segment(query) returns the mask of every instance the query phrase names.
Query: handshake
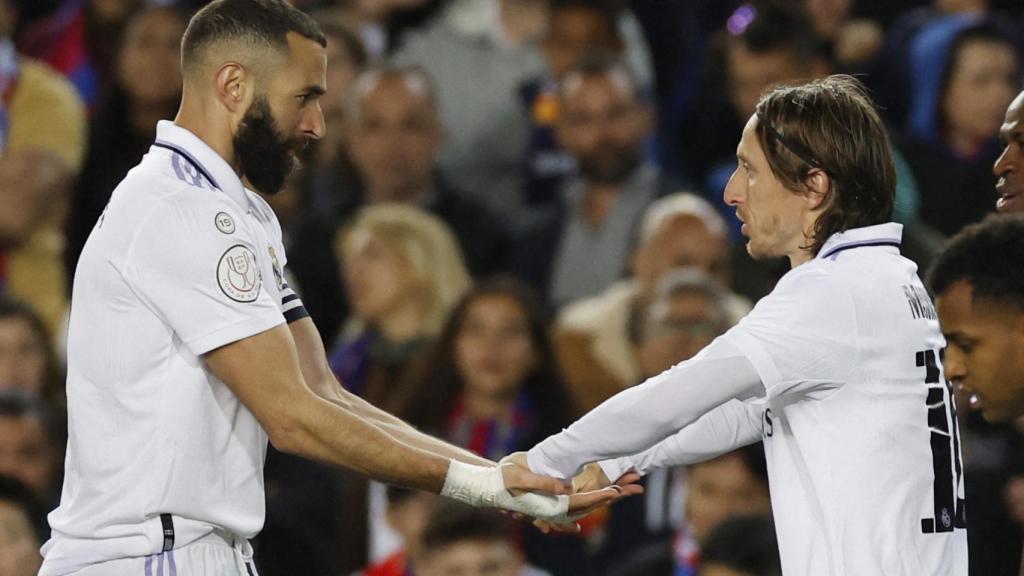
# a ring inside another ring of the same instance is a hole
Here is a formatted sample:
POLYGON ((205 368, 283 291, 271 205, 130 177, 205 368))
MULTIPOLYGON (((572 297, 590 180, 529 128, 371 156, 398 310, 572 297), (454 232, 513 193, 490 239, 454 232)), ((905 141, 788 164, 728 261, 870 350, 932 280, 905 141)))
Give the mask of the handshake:
POLYGON ((536 474, 529 469, 525 451, 509 455, 501 460, 496 467, 479 466, 452 460, 441 494, 473 506, 499 508, 513 513, 518 517, 534 518, 534 524, 544 532, 577 530, 576 520, 601 507, 628 496, 643 493, 643 488, 638 483, 640 475, 634 472, 624 473, 613 485, 598 464, 591 463, 569 482, 536 474))

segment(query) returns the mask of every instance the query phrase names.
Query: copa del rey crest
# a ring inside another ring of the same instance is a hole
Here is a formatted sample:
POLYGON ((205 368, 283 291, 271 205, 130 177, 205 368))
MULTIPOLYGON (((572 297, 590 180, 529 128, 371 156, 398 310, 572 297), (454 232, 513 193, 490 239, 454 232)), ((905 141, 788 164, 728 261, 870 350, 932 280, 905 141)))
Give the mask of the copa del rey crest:
POLYGON ((228 249, 221 257, 217 269, 218 283, 224 294, 233 300, 240 302, 250 302, 255 301, 259 294, 261 283, 261 277, 255 255, 250 249, 242 245, 235 245, 228 249))

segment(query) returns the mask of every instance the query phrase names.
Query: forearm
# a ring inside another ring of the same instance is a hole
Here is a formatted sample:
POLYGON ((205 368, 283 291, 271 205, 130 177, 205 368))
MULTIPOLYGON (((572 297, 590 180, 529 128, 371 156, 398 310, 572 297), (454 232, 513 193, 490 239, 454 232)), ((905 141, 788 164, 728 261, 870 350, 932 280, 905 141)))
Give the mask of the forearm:
POLYGON ((349 406, 354 413, 372 422, 398 440, 411 446, 450 458, 473 464, 485 466, 493 466, 494 462, 461 448, 424 433, 397 417, 375 406, 363 399, 342 389, 339 383, 331 376, 334 389, 338 391, 332 398, 327 398, 332 402, 349 406))
POLYGON ((561 433, 547 439, 528 452, 528 460, 531 470, 543 474, 563 478, 571 477, 586 463, 636 454, 656 444, 694 422, 707 412, 734 398, 747 399, 763 392, 759 377, 751 364, 738 350, 721 341, 717 341, 696 358, 678 365, 638 386, 625 390, 602 404, 561 433))
POLYGON ((449 458, 405 442, 391 434, 385 429, 342 406, 312 395, 303 405, 293 407, 297 411, 303 411, 307 416, 295 419, 296 425, 273 439, 277 449, 304 457, 351 469, 381 482, 437 493, 441 492, 449 466, 449 458))
POLYGON ((607 477, 615 480, 631 468, 643 476, 655 469, 672 466, 693 464, 705 461, 760 440, 762 431, 761 420, 761 402, 743 402, 733 399, 709 412, 692 424, 639 454, 600 462, 601 467, 607 477))

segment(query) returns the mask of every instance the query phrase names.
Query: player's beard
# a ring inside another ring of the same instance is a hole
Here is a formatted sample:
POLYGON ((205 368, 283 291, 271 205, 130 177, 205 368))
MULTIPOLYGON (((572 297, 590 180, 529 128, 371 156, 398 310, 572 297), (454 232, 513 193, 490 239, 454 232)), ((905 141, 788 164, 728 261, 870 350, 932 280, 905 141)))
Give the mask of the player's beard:
POLYGON ((266 96, 258 96, 246 111, 233 142, 236 157, 243 175, 258 192, 269 195, 274 195, 282 189, 287 178, 297 164, 296 153, 304 147, 306 141, 285 138, 280 135, 266 96))

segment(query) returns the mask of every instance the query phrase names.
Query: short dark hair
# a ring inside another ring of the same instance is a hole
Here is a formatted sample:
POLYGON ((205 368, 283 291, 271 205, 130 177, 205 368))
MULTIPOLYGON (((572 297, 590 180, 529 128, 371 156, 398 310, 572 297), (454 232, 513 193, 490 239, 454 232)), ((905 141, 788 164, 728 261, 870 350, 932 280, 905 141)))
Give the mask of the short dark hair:
POLYGON ((256 46, 264 46, 281 50, 287 50, 287 33, 294 32, 326 48, 326 37, 312 18, 283 0, 215 0, 194 14, 182 38, 182 66, 183 70, 198 59, 199 52, 208 45, 220 41, 244 41, 256 46))
POLYGON ((508 541, 512 534, 510 522, 497 511, 477 508, 444 499, 432 513, 423 531, 422 539, 424 548, 428 550, 436 550, 456 543, 468 541, 479 542, 508 541))
POLYGON ((935 295, 941 295, 955 283, 964 280, 972 285, 972 300, 980 298, 1014 306, 1024 311, 1024 252, 1024 215, 992 214, 982 221, 967 226, 952 238, 941 250, 934 261, 928 274, 928 282, 935 295))
POLYGON ((830 186, 823 213, 819 216, 807 247, 817 253, 831 235, 855 228, 891 221, 895 196, 896 174, 887 131, 864 87, 857 79, 847 75, 835 75, 798 85, 776 87, 761 97, 756 109, 758 119, 757 136, 773 174, 785 186, 794 191, 807 190, 806 179, 815 168, 829 175, 830 186))
POLYGON ((771 517, 766 515, 736 516, 725 521, 714 529, 701 549, 701 565, 714 563, 739 571, 762 576, 781 576, 782 572, 775 529, 771 517))

